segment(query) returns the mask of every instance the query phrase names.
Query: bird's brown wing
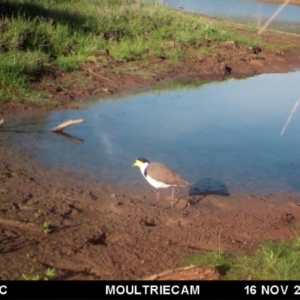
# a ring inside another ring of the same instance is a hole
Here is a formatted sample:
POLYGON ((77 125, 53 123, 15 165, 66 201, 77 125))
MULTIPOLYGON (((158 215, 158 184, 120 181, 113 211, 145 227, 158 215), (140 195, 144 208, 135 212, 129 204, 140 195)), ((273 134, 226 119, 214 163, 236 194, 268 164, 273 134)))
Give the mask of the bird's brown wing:
POLYGON ((174 185, 189 187, 191 185, 179 175, 175 173, 175 172, 165 165, 160 163, 156 163, 154 162, 149 164, 146 170, 147 174, 157 181, 163 182, 167 184, 174 185))

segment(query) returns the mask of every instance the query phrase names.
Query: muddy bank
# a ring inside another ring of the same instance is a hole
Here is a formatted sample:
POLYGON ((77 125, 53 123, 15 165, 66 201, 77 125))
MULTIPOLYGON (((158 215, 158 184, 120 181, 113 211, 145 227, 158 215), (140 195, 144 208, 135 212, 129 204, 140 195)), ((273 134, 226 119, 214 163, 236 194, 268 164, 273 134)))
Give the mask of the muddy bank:
MULTIPOLYGON (((31 82, 31 88, 41 92, 41 99, 34 99, 34 105, 27 101, 7 102, 0 106, 0 114, 14 113, 22 111, 73 108, 80 107, 87 99, 92 98, 108 97, 114 94, 161 84, 167 81, 177 78, 184 78, 208 80, 223 80, 230 77, 240 78, 265 73, 286 72, 300 67, 299 51, 300 47, 300 35, 266 31, 261 35, 266 43, 274 44, 274 50, 267 49, 262 45, 245 46, 232 41, 227 41, 220 43, 208 40, 197 49, 188 49, 185 58, 175 63, 165 57, 151 57, 146 61, 119 62, 107 54, 101 58, 104 63, 100 65, 95 62, 80 65, 79 69, 71 73, 67 73, 53 67, 46 76, 31 82)), ((246 31, 242 26, 234 25, 237 31, 253 38, 258 38, 257 32, 246 31)))
MULTIPOLYGON (((0 279, 20 279, 22 274, 31 275, 41 274, 48 267, 55 268, 56 274, 55 279, 134 279, 180 266, 183 255, 202 251, 222 249, 229 250, 245 249, 250 251, 261 241, 268 239, 287 239, 299 233, 300 215, 300 195, 289 193, 280 194, 256 195, 229 192, 229 195, 198 195, 180 200, 172 211, 170 207, 170 193, 165 192, 157 208, 151 206, 156 196, 149 185, 116 187, 102 183, 87 174, 60 168, 45 168, 35 164, 33 158, 24 153, 6 149, 0 146, 0 156, 2 163, 0 169, 1 188, 0 193, 0 279), (42 225, 50 221, 50 225, 44 233, 42 225), (190 200, 190 205, 186 207, 186 199, 190 200)), ((177 196, 184 195, 184 190, 180 190, 177 196)))
MULTIPOLYGON (((259 0, 260 2, 264 2, 277 3, 282 3, 282 4, 286 1, 282 0, 259 0)), ((288 4, 291 5, 300 5, 300 1, 298 0, 290 0, 288 4)))

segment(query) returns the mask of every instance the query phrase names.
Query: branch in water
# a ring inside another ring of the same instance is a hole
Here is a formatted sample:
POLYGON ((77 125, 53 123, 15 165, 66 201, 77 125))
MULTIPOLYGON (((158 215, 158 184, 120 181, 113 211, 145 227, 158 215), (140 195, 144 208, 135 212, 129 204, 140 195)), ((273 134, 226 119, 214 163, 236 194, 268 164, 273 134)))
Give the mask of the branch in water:
POLYGON ((84 119, 78 119, 76 120, 70 120, 60 124, 58 126, 54 127, 51 129, 49 130, 52 132, 60 132, 64 130, 66 128, 73 125, 79 124, 85 121, 84 119))

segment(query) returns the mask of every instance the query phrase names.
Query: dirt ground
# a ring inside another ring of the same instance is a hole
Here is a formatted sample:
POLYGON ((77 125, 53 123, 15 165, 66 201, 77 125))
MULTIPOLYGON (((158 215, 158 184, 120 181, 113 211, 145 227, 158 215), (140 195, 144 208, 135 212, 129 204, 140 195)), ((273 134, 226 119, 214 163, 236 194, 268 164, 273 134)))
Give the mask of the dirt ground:
MULTIPOLYGON (((36 164, 32 158, 25 153, 7 149, 0 145, 0 158, 2 162, 0 168, 0 280, 21 279, 22 273, 28 276, 41 275, 48 268, 55 268, 55 279, 73 280, 124 279, 136 279, 181 266, 183 259, 190 254, 219 249, 231 251, 241 249, 251 251, 258 243, 267 239, 281 240, 294 237, 299 234, 300 214, 300 195, 291 193, 260 195, 254 195, 243 193, 209 193, 189 196, 177 202, 174 209, 170 209, 170 191, 165 191, 157 207, 151 206, 155 201, 154 190, 147 184, 136 187, 118 187, 106 185, 88 175, 60 168, 45 168, 36 164), (50 227, 42 229, 44 222, 50 222, 50 227)), ((179 190, 177 196, 188 194, 186 190, 179 190)))

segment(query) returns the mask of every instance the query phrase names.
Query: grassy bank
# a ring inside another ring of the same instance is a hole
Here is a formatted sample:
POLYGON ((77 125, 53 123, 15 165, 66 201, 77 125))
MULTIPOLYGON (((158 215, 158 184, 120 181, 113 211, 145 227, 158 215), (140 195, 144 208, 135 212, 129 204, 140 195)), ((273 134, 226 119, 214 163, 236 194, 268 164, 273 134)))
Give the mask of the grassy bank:
POLYGON ((232 280, 297 280, 300 276, 300 238, 280 242, 268 241, 259 246, 255 252, 251 254, 243 252, 229 253, 220 250, 215 252, 210 252, 203 254, 194 255, 185 259, 184 265, 197 264, 204 265, 202 266, 211 265, 216 266, 221 274, 223 279, 232 280))
POLYGON ((34 91, 30 90, 30 82, 41 79, 56 68, 66 71, 73 71, 82 63, 100 64, 104 67, 108 65, 107 56, 119 61, 132 61, 145 60, 149 57, 165 57, 175 61, 186 55, 192 50, 205 54, 208 50, 204 47, 207 43, 231 40, 247 45, 252 45, 257 41, 225 29, 221 22, 204 17, 173 10, 159 4, 159 2, 150 4, 139 0, 71 0, 66 1, 46 0, 0 1, 0 103, 9 100, 31 98, 34 91))

